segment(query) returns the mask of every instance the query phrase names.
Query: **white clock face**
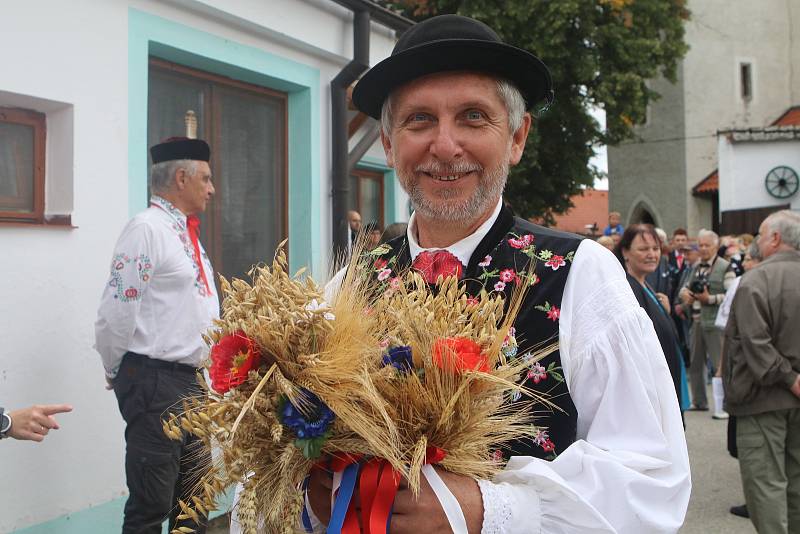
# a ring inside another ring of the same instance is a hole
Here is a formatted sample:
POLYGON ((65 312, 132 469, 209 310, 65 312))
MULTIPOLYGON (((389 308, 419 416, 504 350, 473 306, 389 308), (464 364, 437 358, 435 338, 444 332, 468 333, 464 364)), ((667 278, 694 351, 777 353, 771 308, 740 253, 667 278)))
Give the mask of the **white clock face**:
POLYGON ((780 199, 786 199, 796 194, 800 185, 800 180, 797 173, 791 168, 787 166, 778 166, 769 171, 765 179, 765 187, 768 193, 774 197, 780 199))

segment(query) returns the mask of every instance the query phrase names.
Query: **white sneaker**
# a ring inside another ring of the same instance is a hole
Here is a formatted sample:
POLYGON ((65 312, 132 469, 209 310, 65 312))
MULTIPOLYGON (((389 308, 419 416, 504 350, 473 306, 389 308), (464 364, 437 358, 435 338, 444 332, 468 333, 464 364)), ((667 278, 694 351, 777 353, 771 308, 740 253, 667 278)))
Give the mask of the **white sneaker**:
POLYGON ((720 412, 715 412, 712 416, 713 419, 720 420, 724 420, 729 419, 729 415, 728 413, 723 411, 718 411, 720 412))

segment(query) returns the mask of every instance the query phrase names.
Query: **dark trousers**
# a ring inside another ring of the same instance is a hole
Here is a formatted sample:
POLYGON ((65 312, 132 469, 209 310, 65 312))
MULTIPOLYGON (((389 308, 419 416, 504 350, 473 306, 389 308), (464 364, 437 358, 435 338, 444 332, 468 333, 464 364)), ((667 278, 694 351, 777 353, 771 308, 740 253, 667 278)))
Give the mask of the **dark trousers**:
POLYGON ((182 442, 169 439, 163 432, 162 421, 168 414, 182 411, 182 399, 188 396, 201 394, 194 370, 188 366, 167 363, 128 352, 123 359, 118 375, 114 381, 114 389, 122 416, 127 424, 125 432, 126 444, 125 469, 129 496, 124 509, 123 534, 161 534, 163 521, 168 518, 170 530, 179 526, 189 527, 202 534, 206 531, 205 522, 198 524, 191 520, 176 520, 181 511, 177 504, 178 498, 186 499, 210 462, 210 453, 202 448, 202 441, 185 433, 182 442))

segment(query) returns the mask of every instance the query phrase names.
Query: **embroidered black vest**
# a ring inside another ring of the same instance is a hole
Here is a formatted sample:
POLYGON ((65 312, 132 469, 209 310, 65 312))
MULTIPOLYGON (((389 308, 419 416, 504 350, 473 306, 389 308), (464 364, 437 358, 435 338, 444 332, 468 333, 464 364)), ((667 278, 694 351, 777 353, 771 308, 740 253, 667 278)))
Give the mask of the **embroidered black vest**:
MULTIPOLYGON (((560 311, 563 292, 575 252, 581 240, 579 236, 549 229, 512 216, 504 207, 489 232, 481 241, 472 256, 463 276, 469 295, 477 295, 482 288, 489 292, 503 292, 508 300, 515 284, 532 283, 515 324, 515 335, 519 345, 515 358, 531 358, 531 350, 545 347, 558 341, 560 311), (532 278, 526 277, 530 261, 536 262, 532 278)), ((520 455, 531 456, 550 460, 576 440, 577 413, 565 383, 561 366, 560 354, 558 350, 537 361, 531 361, 523 380, 528 388, 544 395, 554 406, 537 405, 530 419, 536 427, 533 439, 516 441, 502 446, 495 454, 506 457, 520 455)), ((388 242, 391 250, 381 256, 385 278, 389 270, 400 271, 410 266, 411 262, 406 236, 388 242)))

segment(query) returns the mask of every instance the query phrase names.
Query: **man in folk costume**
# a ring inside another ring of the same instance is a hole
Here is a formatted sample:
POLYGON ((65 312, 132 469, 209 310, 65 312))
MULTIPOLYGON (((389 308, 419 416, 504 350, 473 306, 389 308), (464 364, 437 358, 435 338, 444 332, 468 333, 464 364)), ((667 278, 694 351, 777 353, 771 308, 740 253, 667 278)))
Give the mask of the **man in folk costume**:
POLYGON ((150 207, 129 221, 118 240, 113 253, 110 278, 104 290, 95 327, 97 351, 101 354, 109 389, 114 389, 126 428, 126 478, 130 495, 125 505, 123 534, 161 533, 163 520, 170 518, 170 526, 187 526, 202 534, 206 527, 191 521, 176 521, 180 510, 176 503, 197 479, 199 469, 211 459, 200 452, 201 441, 187 434, 181 442, 169 439, 163 432, 162 420, 169 412, 182 409, 181 399, 198 392, 197 371, 208 349, 201 336, 219 315, 219 305, 211 263, 198 239, 199 213, 204 211, 214 191, 209 164, 210 150, 206 141, 185 138, 171 138, 151 148, 153 162, 150 185, 153 193, 150 207))
MULTIPOLYGON (((518 283, 532 285, 515 325, 517 338, 528 348, 559 340, 559 350, 530 365, 525 386, 547 395, 558 407, 532 419, 539 429, 533 440, 511 444, 506 469, 492 481, 479 481, 439 471, 443 479, 460 504, 470 533, 677 532, 683 521, 690 493, 688 456, 679 409, 667 365, 651 322, 634 298, 620 264, 609 251, 593 241, 538 226, 513 216, 501 200, 509 166, 519 163, 532 120, 525 108, 553 99, 550 74, 539 58, 506 44, 486 25, 463 16, 443 15, 417 24, 400 38, 391 56, 368 71, 356 86, 352 97, 357 108, 382 122, 382 141, 387 158, 415 206, 406 235, 394 240, 380 263, 382 271, 415 267, 433 284, 438 275, 460 275, 472 296, 482 289, 509 294, 518 283), (527 265, 534 260, 535 272, 528 277, 527 265)), ((390 533, 450 532, 450 525, 430 486, 424 480, 418 501, 408 489, 398 492, 391 520, 390 533)), ((317 470, 306 495, 314 514, 324 523, 330 515, 330 482, 317 470)))

